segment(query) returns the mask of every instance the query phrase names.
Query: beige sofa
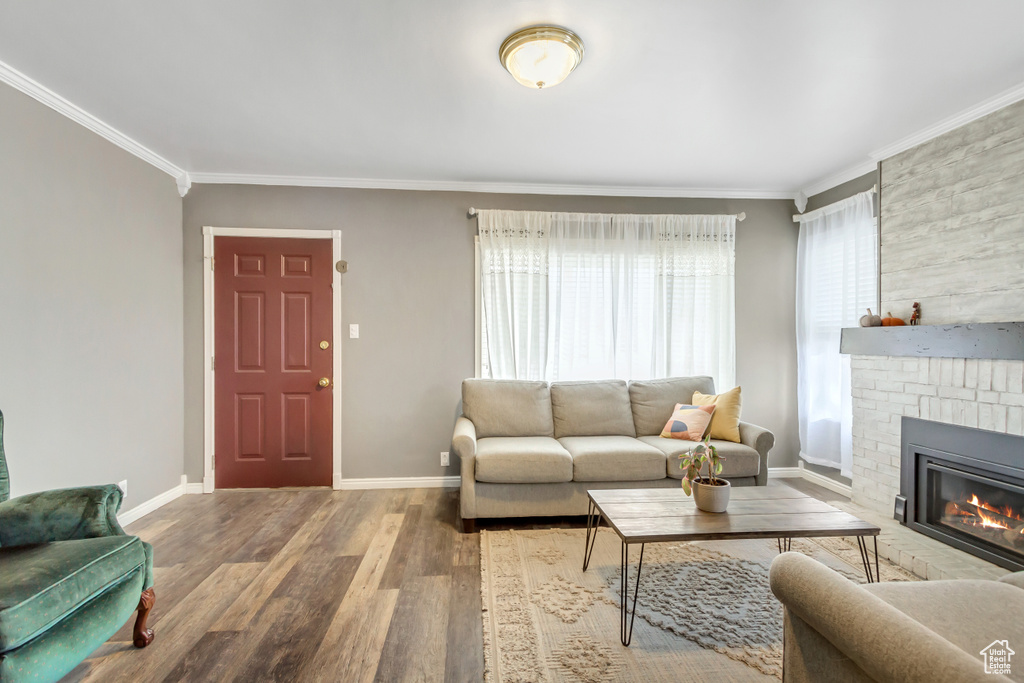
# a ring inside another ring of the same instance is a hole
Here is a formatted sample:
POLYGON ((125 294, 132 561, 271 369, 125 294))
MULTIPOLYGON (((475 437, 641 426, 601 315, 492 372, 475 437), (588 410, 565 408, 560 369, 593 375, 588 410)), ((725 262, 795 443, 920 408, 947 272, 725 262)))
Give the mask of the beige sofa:
POLYGON ((783 553, 773 561, 770 572, 770 588, 784 605, 784 683, 824 682, 839 683, 871 681, 905 683, 1024 681, 1024 572, 1009 574, 998 581, 972 580, 879 583, 859 586, 818 562, 798 553, 783 553), (981 652, 997 641, 1005 641, 1020 654, 1010 660, 1012 671, 1009 677, 985 673, 981 652))
MULTIPOLYGON (((681 471, 675 456, 694 447, 694 442, 659 437, 676 404, 690 402, 695 391, 713 395, 715 386, 709 376, 640 381, 546 382, 467 379, 462 385, 462 409, 455 426, 452 449, 461 458, 461 515, 468 530, 478 518, 578 515, 587 514, 586 490, 602 488, 642 488, 679 486, 681 471)), ((741 442, 713 441, 725 459, 722 476, 739 486, 767 483, 767 458, 775 440, 772 432, 744 422, 740 423, 741 442)))

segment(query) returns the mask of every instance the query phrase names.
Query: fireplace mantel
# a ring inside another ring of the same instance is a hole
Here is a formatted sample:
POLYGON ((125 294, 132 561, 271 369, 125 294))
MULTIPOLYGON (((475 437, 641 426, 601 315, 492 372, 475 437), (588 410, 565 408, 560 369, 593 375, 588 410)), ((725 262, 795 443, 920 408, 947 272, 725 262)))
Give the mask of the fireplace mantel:
POLYGON ((1024 360, 1024 322, 1007 322, 1003 323, 975 323, 961 324, 846 328, 842 330, 840 352, 844 354, 903 357, 942 357, 1003 360, 1024 360))

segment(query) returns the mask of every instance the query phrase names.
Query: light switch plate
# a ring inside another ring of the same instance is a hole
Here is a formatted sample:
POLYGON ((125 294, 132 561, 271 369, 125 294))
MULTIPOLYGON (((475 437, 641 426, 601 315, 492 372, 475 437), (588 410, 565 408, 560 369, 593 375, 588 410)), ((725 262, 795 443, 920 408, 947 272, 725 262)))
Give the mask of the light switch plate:
POLYGON ((351 339, 355 339, 359 338, 359 324, 349 324, 349 335, 351 339))

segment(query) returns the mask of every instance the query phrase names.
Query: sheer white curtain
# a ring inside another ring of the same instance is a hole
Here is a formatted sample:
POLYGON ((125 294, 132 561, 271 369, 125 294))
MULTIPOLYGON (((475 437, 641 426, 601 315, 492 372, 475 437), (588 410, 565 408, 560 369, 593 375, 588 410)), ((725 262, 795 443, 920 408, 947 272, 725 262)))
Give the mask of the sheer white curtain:
POLYGON ((858 326, 860 316, 877 306, 878 240, 873 208, 873 191, 869 191, 801 216, 798 243, 796 307, 798 369, 798 405, 801 457, 808 462, 838 468, 845 477, 852 476, 852 404, 850 370, 850 357, 839 353, 841 328, 858 326))
POLYGON ((734 278, 735 216, 590 214, 499 211, 479 211, 482 375, 486 377, 553 380, 610 378, 637 379, 700 374, 713 375, 717 386, 728 388, 735 383, 734 278))

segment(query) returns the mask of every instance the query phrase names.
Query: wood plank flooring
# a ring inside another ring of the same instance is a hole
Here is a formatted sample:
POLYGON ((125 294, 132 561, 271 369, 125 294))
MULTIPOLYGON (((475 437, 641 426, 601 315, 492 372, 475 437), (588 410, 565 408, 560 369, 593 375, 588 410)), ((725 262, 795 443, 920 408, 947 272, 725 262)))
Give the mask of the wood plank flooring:
MULTIPOLYGON (((153 681, 429 681, 474 682, 484 680, 478 534, 459 533, 457 489, 356 490, 303 489, 262 491, 219 491, 213 494, 183 496, 126 528, 154 545, 156 603, 149 620, 157 638, 143 651, 132 647, 130 623, 65 678, 68 682, 153 681)), ((583 518, 489 522, 483 528, 573 527, 585 525, 583 518)), ((822 500, 836 497, 825 489, 793 479, 793 486, 822 500)))

